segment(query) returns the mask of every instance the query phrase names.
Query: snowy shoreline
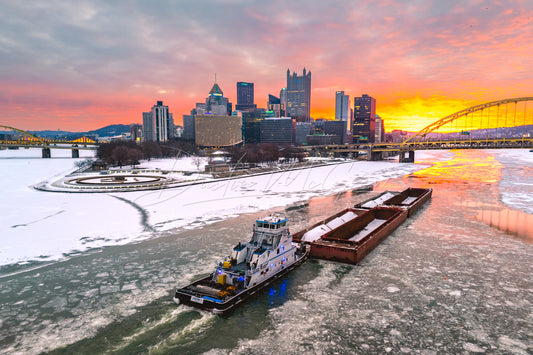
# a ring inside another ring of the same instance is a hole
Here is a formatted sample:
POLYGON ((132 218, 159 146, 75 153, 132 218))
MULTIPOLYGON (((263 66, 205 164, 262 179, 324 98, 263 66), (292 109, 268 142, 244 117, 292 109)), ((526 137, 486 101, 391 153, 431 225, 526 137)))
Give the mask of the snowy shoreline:
MULTIPOLYGON (((54 158, 50 159, 39 159, 40 150, 0 151, 0 166, 6 173, 1 177, 4 212, 0 215, 0 234, 3 240, 0 250, 0 266, 36 261, 40 262, 58 260, 74 254, 107 246, 131 243, 165 234, 177 228, 190 229, 240 214, 284 206, 306 200, 314 196, 321 196, 369 185, 381 180, 402 176, 427 166, 416 164, 401 164, 391 161, 372 162, 350 161, 328 165, 313 166, 305 169, 290 170, 224 180, 216 180, 206 184, 200 184, 161 190, 93 194, 89 193, 72 194, 43 192, 30 188, 44 180, 53 181, 71 171, 77 159, 54 158)), ((148 169, 191 171, 198 173, 204 167, 195 165, 191 158, 186 157, 178 159, 161 159, 142 163, 141 167, 148 169)))
MULTIPOLYGON (((417 152, 417 164, 400 164, 394 161, 350 161, 295 170, 290 170, 223 180, 210 180, 209 184, 199 184, 160 190, 107 193, 50 193, 36 190, 30 187, 45 180, 51 181, 71 170, 77 159, 39 159, 40 150, 0 151, 0 167, 4 173, 0 177, 3 201, 0 217, 0 234, 2 238, 0 249, 0 266, 26 263, 32 261, 49 261, 62 259, 71 255, 108 246, 127 244, 169 233, 177 229, 191 229, 244 213, 254 212, 291 205, 316 196, 324 196, 372 185, 377 182, 406 175, 429 166, 435 162, 450 159, 455 153, 434 151, 417 152)), ((161 159, 142 163, 142 168, 174 171, 178 170, 198 173, 204 168, 194 164, 190 157, 175 159, 161 159)), ((497 152, 494 156, 508 154, 527 163, 532 156, 521 151, 497 152)), ((525 194, 508 197, 502 189, 503 202, 523 199, 525 194)))

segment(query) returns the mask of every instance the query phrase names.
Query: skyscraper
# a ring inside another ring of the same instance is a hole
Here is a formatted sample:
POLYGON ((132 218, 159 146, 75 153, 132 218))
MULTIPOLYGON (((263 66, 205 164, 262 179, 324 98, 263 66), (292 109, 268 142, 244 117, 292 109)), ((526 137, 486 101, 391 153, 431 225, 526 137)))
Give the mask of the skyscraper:
POLYGON ((260 122, 260 137, 261 143, 294 144, 294 139, 296 123, 295 120, 289 117, 282 117, 280 118, 266 118, 260 122))
POLYGON ((280 91, 280 97, 279 95, 280 101, 280 109, 286 112, 287 102, 287 92, 286 88, 282 88, 280 91))
POLYGON ((375 132, 375 143, 381 143, 385 141, 385 132, 383 119, 378 115, 376 115, 375 132))
POLYGON ((291 76, 289 68, 287 71, 287 105, 286 109, 287 115, 293 117, 299 122, 309 122, 310 120, 311 83, 311 70, 307 73, 304 67, 302 76, 299 76, 294 72, 291 76))
POLYGON ((223 96, 223 93, 219 85, 215 82, 209 93, 209 96, 206 98, 205 103, 196 103, 196 110, 198 115, 208 114, 221 115, 230 115, 232 111, 232 105, 227 98, 223 96))
POLYGON ((376 117, 375 119, 376 101, 375 99, 363 93, 362 97, 354 97, 354 114, 352 128, 354 143, 361 142, 375 142, 375 129, 376 117))
POLYGON ((349 114, 350 107, 349 106, 349 96, 344 94, 344 91, 336 91, 336 96, 335 115, 335 119, 347 122, 347 126, 349 130, 350 129, 349 124, 350 123, 349 114))
POLYGON ((274 117, 284 117, 285 115, 285 111, 282 107, 281 100, 273 95, 269 94, 268 96, 269 98, 267 104, 267 113, 271 113, 274 117))
POLYGON ((143 112, 143 127, 144 137, 146 141, 155 141, 162 142, 166 141, 173 136, 171 131, 174 126, 171 113, 169 114, 168 106, 163 105, 163 101, 157 101, 156 105, 153 106, 150 112, 143 112))
POLYGON ((258 107, 254 104, 254 83, 241 82, 237 82, 237 103, 235 109, 242 111, 253 110, 258 107))

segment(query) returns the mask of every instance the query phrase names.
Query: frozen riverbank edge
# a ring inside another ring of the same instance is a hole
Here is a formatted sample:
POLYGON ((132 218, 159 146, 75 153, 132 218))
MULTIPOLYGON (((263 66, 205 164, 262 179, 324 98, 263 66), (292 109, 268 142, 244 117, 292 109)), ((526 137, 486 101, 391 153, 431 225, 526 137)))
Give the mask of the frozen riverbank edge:
MULTIPOLYGON (((42 182, 44 177, 51 176, 47 181, 55 181, 69 174, 78 160, 55 155, 53 159, 40 159, 38 150, 0 151, 0 168, 6 173, 0 177, 0 184, 5 201, 0 219, 0 230, 3 240, 0 250, 0 265, 5 273, 7 265, 26 268, 47 262, 64 259, 108 246, 132 243, 185 229, 191 229, 241 214, 293 205, 305 201, 314 196, 323 196, 371 185, 379 181, 405 175, 428 166, 419 164, 399 164, 393 161, 368 162, 362 161, 346 161, 329 164, 317 161, 318 166, 222 180, 170 189, 113 193, 53 193, 35 190, 31 187, 42 182)), ((189 156, 176 159, 162 159, 142 163, 141 168, 174 171, 190 171, 194 174, 203 170, 203 165, 197 166, 189 156)))
MULTIPOLYGON (((455 154, 450 151, 417 152, 417 162, 413 164, 399 164, 393 161, 368 162, 360 161, 348 161, 288 171, 272 172, 266 174, 211 181, 194 185, 161 190, 112 193, 80 194, 51 193, 34 190, 31 186, 40 183, 45 176, 54 176, 54 181, 72 171, 73 159, 37 159, 33 157, 1 159, 4 154, 14 154, 14 152, 0 152, 0 166, 6 173, 1 179, 5 199, 4 210, 0 218, 0 234, 4 237, 0 250, 0 272, 5 273, 10 270, 23 269, 57 260, 62 260, 91 251, 97 251, 104 247, 138 242, 147 239, 178 232, 184 229, 192 229, 245 213, 284 208, 302 203, 313 197, 330 195, 349 190, 355 190, 371 186, 377 182, 406 175, 429 166, 438 161, 450 160, 455 154)), ((196 166, 190 158, 153 160, 141 166, 146 169, 175 170, 199 172, 204 166, 196 166)), ((510 156, 527 164, 533 156, 526 151, 495 151, 495 156, 510 156)), ((523 201, 524 196, 531 198, 530 194, 515 192, 514 200, 523 201)), ((501 198, 505 203, 512 201, 502 189, 501 198)))

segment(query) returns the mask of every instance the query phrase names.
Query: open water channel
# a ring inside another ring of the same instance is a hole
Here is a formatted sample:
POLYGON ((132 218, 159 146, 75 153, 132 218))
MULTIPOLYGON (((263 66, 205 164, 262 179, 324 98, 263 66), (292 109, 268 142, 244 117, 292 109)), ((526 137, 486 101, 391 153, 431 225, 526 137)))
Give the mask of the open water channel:
POLYGON ((172 303, 173 289, 209 272, 217 260, 226 255, 234 244, 248 237, 254 220, 265 213, 247 214, 191 230, 182 230, 138 243, 95 250, 63 261, 24 269, 0 269, 0 353, 94 353, 210 354, 331 353, 533 353, 533 215, 502 204, 501 189, 525 189, 525 195, 532 194, 533 169, 504 156, 497 160, 490 151, 436 152, 451 159, 402 178, 387 180, 365 189, 312 199, 302 204, 284 207, 291 222, 291 230, 296 231, 383 190, 401 190, 407 187, 433 188, 433 198, 424 208, 402 225, 357 266, 310 260, 226 317, 220 317, 172 303))

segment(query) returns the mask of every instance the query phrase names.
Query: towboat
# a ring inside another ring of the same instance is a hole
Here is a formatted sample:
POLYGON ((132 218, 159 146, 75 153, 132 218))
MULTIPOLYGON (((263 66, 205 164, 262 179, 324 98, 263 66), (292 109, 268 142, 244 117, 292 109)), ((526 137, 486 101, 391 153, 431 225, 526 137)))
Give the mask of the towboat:
POLYGON ((309 256, 308 245, 293 243, 288 224, 288 220, 284 213, 277 212, 255 222, 252 235, 250 241, 240 242, 232 249, 231 254, 218 262, 210 275, 182 288, 178 288, 173 299, 177 304, 183 304, 210 311, 219 314, 223 314, 231 310, 239 304, 277 279, 281 277, 302 263, 309 256))

